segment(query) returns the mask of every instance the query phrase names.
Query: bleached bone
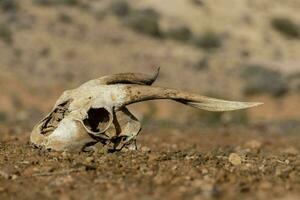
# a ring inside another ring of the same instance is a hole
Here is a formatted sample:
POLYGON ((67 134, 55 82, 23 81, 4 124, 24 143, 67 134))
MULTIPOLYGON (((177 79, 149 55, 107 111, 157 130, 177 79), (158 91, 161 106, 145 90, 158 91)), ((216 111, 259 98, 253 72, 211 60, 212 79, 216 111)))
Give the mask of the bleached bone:
POLYGON ((93 145, 99 142, 105 145, 112 145, 112 149, 119 150, 125 147, 135 148, 135 140, 141 129, 141 123, 129 111, 126 106, 133 103, 149 100, 158 99, 171 99, 184 104, 208 111, 228 111, 242 109, 260 105, 262 103, 227 101, 203 96, 193 93, 173 89, 150 86, 156 79, 159 73, 159 68, 154 75, 148 75, 136 73, 126 73, 107 76, 87 82, 75 89, 65 91, 56 102, 51 112, 34 127, 30 139, 35 146, 60 151, 78 151, 82 150, 86 147, 93 145))

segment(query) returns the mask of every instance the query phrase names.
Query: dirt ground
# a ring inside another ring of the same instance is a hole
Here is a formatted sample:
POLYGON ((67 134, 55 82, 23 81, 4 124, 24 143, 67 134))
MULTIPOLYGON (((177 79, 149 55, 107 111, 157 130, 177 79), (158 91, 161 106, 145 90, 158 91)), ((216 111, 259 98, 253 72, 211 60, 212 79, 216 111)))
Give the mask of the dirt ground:
POLYGON ((268 199, 300 199, 300 157, 299 153, 300 141, 299 135, 291 135, 266 133, 258 127, 246 128, 234 128, 229 127, 211 131, 187 131, 183 132, 168 130, 154 131, 144 130, 138 139, 139 151, 127 152, 108 153, 102 149, 91 152, 72 153, 60 152, 47 152, 32 148, 28 142, 28 133, 1 133, 0 152, 0 199, 268 199))

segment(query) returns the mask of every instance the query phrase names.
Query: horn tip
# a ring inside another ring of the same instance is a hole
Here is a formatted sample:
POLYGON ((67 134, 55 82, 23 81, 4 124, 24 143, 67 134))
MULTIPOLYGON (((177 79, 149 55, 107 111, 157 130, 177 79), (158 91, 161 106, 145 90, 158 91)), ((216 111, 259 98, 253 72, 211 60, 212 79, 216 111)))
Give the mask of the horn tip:
POLYGON ((157 78, 160 72, 160 67, 159 65, 156 69, 155 76, 155 80, 157 78))
POLYGON ((252 104, 251 102, 251 107, 259 106, 265 104, 261 102, 253 102, 252 104))
POLYGON ((158 66, 155 71, 155 72, 152 77, 150 81, 150 85, 156 80, 159 75, 160 69, 160 67, 158 66))
POLYGON ((160 71, 160 66, 157 66, 156 71, 156 73, 159 73, 160 71))

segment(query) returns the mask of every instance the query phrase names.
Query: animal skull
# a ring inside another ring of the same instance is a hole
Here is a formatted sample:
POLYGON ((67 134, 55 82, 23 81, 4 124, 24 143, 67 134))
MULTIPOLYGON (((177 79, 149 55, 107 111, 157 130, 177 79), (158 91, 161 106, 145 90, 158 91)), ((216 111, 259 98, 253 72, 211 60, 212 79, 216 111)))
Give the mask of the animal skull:
POLYGON ((141 123, 129 111, 126 106, 130 104, 142 101, 157 99, 171 99, 176 101, 193 107, 210 111, 227 111, 247 108, 259 105, 262 103, 239 102, 220 100, 174 89, 164 88, 151 86, 158 76, 159 70, 152 76, 136 73, 125 73, 108 76, 93 80, 87 82, 75 89, 65 91, 56 102, 51 112, 34 127, 30 139, 35 146, 60 151, 78 151, 82 150, 86 147, 91 146, 99 142, 105 145, 111 144, 114 150, 119 150, 125 147, 136 149, 135 141, 137 136, 141 129, 141 123))

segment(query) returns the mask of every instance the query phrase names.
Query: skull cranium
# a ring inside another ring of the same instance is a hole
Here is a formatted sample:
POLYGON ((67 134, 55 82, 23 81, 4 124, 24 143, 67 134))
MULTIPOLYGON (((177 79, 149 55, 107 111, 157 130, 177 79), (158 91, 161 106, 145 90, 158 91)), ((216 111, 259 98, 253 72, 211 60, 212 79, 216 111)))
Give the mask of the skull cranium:
POLYGON ((171 89, 151 86, 158 76, 159 70, 156 71, 158 72, 151 76, 143 74, 133 73, 126 73, 107 76, 87 82, 75 89, 65 91, 57 101, 54 106, 51 112, 34 127, 30 138, 31 142, 36 146, 59 151, 80 151, 86 147, 100 142, 105 145, 112 144, 114 149, 121 149, 125 146, 135 148, 135 139, 141 129, 141 123, 129 111, 126 106, 133 103, 147 100, 158 99, 171 99, 190 106, 210 111, 225 111, 242 109, 259 105, 262 103, 238 102, 221 100, 202 96, 192 93, 171 89))

